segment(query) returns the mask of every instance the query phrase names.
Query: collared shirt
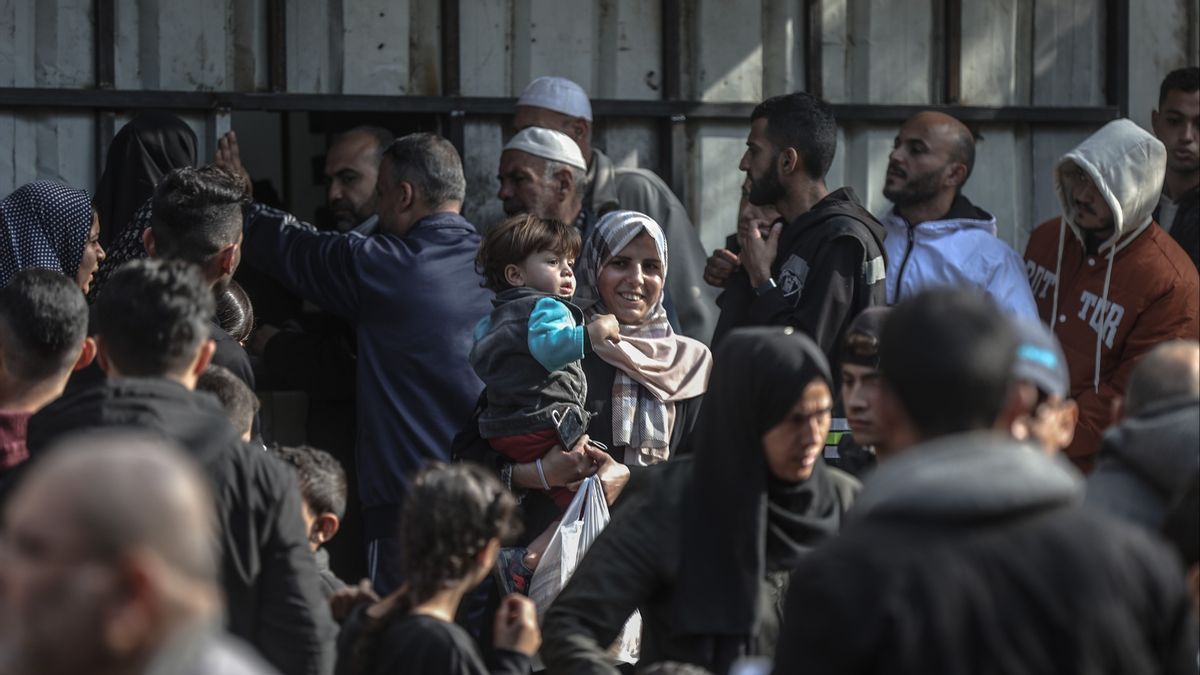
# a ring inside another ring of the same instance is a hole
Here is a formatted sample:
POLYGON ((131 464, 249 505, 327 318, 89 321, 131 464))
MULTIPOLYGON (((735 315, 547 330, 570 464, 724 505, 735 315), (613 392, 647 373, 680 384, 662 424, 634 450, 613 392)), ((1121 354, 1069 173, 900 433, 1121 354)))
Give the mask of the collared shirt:
POLYGON ((1173 200, 1164 192, 1160 196, 1156 213, 1159 225, 1165 230, 1170 232, 1175 220, 1179 207, 1179 202, 1173 200))
POLYGON ((365 236, 371 236, 378 230, 379 218, 377 214, 373 214, 351 229, 350 232, 361 234, 365 236))

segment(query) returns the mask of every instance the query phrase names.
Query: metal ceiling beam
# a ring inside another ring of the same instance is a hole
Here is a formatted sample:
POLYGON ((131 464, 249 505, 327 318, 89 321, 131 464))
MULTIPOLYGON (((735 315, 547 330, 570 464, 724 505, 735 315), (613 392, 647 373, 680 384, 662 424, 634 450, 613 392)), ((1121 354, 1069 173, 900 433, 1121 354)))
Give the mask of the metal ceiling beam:
MULTIPOLYGON (((380 112, 500 116, 512 114, 516 99, 508 97, 409 96, 181 91, 149 91, 43 88, 0 88, 0 109, 78 109, 133 110, 150 108, 186 111, 215 110, 219 109, 285 112, 380 112)), ((1056 107, 1022 106, 990 107, 937 105, 833 104, 835 115, 842 122, 901 122, 921 110, 940 110, 966 121, 976 122, 1056 124, 1102 124, 1120 116, 1120 108, 1115 105, 1096 107, 1056 107)), ((748 120, 755 103, 713 103, 690 101, 596 99, 592 101, 593 113, 598 116, 669 118, 681 116, 690 120, 748 120)))

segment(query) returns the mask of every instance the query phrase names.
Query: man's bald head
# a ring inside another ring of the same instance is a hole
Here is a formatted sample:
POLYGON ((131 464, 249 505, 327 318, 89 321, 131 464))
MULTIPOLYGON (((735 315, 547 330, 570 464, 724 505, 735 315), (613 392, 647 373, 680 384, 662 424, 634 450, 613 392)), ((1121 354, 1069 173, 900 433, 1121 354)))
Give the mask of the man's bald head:
POLYGON ((186 626, 216 618, 220 609, 215 516, 207 484, 183 455, 157 440, 127 433, 106 433, 72 437, 57 446, 33 467, 10 500, 5 515, 5 563, 0 569, 0 672, 72 675, 81 672, 124 672, 147 659, 186 626))
POLYGON ((902 126, 896 137, 893 151, 889 156, 889 163, 884 190, 884 196, 899 205, 911 205, 931 200, 943 193, 960 191, 972 172, 975 159, 975 136, 962 122, 947 114, 935 111, 924 111, 909 118, 902 126))
POLYGON ((9 522, 22 516, 22 508, 51 501, 60 504, 55 510, 65 518, 60 527, 79 533, 81 546, 103 560, 112 560, 136 550, 153 551, 175 570, 199 582, 217 581, 216 529, 214 508, 207 484, 186 455, 164 442, 145 435, 116 432, 71 437, 56 446, 42 461, 35 465, 15 496, 8 512, 9 522))
POLYGON ((1165 401, 1200 397, 1200 342, 1193 340, 1177 340, 1157 345, 1134 367, 1125 396, 1125 412, 1127 416, 1135 416, 1165 401))
POLYGON ((906 124, 912 123, 929 129, 934 138, 946 143, 954 161, 964 164, 966 168, 966 176, 963 180, 964 184, 973 170, 975 158, 975 136, 971 130, 959 120, 947 114, 936 111, 924 111, 913 116, 906 124))

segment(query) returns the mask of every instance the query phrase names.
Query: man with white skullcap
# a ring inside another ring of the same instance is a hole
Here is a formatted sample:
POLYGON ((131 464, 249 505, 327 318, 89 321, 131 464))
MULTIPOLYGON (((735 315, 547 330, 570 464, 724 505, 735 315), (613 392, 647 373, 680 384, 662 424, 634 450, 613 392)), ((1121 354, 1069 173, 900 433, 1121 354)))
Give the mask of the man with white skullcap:
POLYGON ((501 157, 499 173, 500 188, 497 194, 507 215, 527 212, 540 217, 569 223, 574 222, 584 231, 592 224, 591 214, 583 209, 583 192, 587 167, 579 148, 571 138, 561 132, 539 127, 530 127, 520 131, 505 145, 501 157))
MULTIPOLYGON (((649 170, 637 168, 619 168, 602 152, 592 147, 592 109, 586 92, 576 82, 560 77, 540 77, 530 82, 517 101, 513 123, 517 130, 538 127, 560 131, 574 141, 586 163, 585 186, 581 207, 565 222, 575 222, 586 238, 589 225, 599 216, 614 210, 632 210, 647 214, 661 226, 667 238, 670 274, 666 281, 665 304, 671 320, 684 334, 707 343, 711 338, 717 319, 716 290, 703 282, 703 273, 706 257, 697 232, 682 204, 661 179, 649 170)), ((543 217, 557 217, 547 213, 535 213, 543 217)))

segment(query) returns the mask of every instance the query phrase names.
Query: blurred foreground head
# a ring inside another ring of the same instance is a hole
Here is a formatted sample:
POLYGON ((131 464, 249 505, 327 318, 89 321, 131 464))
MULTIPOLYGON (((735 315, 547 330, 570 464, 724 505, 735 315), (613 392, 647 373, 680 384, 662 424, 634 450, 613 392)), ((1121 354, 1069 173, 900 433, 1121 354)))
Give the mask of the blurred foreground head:
POLYGON ((1009 405, 1013 363, 1017 352, 1017 339, 1010 321, 983 295, 968 291, 940 289, 926 291, 897 305, 889 315, 883 329, 879 352, 884 388, 880 401, 880 423, 890 437, 885 445, 896 452, 916 443, 952 434, 996 428, 1009 405))
POLYGON ((186 627, 217 619, 220 608, 214 510, 205 481, 182 453, 152 437, 125 433, 95 433, 68 439, 48 453, 31 470, 10 501, 5 514, 4 559, 0 569, 0 673, 53 675, 92 672, 136 672, 186 627))

